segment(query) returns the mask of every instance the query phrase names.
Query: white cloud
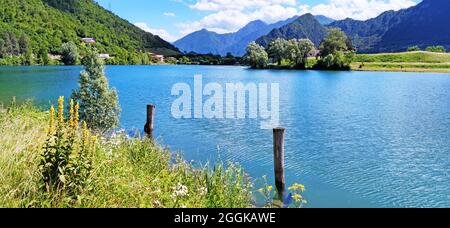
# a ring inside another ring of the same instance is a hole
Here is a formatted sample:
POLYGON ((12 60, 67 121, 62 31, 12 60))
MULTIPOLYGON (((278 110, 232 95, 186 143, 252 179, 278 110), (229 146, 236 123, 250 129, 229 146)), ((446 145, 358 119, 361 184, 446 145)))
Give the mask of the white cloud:
POLYGON ((256 20, 262 20, 268 23, 271 23, 286 19, 296 15, 301 15, 305 13, 311 13, 317 15, 322 15, 337 19, 343 19, 349 17, 356 19, 367 19, 375 17, 381 13, 388 10, 397 10, 415 5, 417 0, 329 0, 325 3, 316 5, 311 5, 299 4, 300 0, 196 0, 188 6, 192 9, 205 12, 210 12, 208 15, 197 21, 181 23, 177 25, 179 27, 181 35, 185 35, 203 28, 220 33, 234 32, 241 28, 251 21, 256 20))
POLYGON ((134 25, 145 31, 159 36, 163 39, 167 41, 172 42, 176 41, 178 38, 170 34, 170 33, 163 29, 158 29, 150 28, 147 24, 142 22, 137 22, 139 23, 135 23, 134 25))
POLYGON ((303 5, 300 6, 300 14, 311 13, 317 15, 324 15, 336 19, 340 19, 351 18, 355 19, 364 20, 375 17, 384 12, 390 10, 397 10, 410 7, 416 4, 416 2, 409 0, 330 0, 329 3, 316 5, 315 6, 303 5))
POLYGON ((162 15, 170 17, 174 17, 177 15, 174 13, 170 12, 166 12, 162 15))
POLYGON ((253 20, 262 20, 268 23, 272 23, 298 15, 298 10, 296 6, 296 0, 198 0, 196 3, 189 6, 193 9, 204 11, 211 11, 212 13, 204 17, 198 21, 187 23, 182 23, 177 26, 181 29, 181 34, 186 35, 192 32, 205 28, 211 31, 222 33, 234 32, 241 28, 253 20))

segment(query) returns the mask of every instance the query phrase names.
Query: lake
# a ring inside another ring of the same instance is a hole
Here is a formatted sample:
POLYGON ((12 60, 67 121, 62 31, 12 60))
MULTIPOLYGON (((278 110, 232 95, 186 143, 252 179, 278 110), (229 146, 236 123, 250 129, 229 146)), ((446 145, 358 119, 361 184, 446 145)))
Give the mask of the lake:
MULTIPOLYGON (((251 70, 242 67, 198 66, 107 66, 106 72, 112 86, 118 89, 122 110, 121 127, 129 132, 136 128, 141 130, 145 123, 146 104, 151 103, 157 106, 154 134, 160 143, 177 152, 182 152, 186 160, 203 164, 208 161, 229 160, 240 163, 252 177, 267 175, 272 183, 273 167, 272 130, 261 130, 257 119, 175 119, 171 114, 171 104, 177 97, 171 96, 172 85, 182 82, 193 85, 194 74, 202 74, 204 83, 216 82, 222 85, 226 83, 280 83, 280 125, 286 128, 286 179, 289 184, 297 182, 307 185, 305 196, 309 202, 308 207, 450 207, 450 74, 415 73, 347 72, 289 71, 251 70)), ((80 67, 0 67, 0 102, 6 103, 15 95, 19 101, 32 97, 35 103, 44 107, 57 102, 58 95, 69 97, 72 90, 76 88, 80 67)))

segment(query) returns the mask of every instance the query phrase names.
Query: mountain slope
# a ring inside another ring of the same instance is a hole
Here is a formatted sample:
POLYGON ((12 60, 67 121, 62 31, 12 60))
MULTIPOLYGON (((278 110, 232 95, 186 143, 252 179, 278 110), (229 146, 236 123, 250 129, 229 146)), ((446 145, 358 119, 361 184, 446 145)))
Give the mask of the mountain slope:
POLYGON ((14 33, 18 36, 27 36, 33 53, 37 53, 41 50, 45 50, 51 53, 58 53, 62 43, 71 41, 79 45, 81 44, 80 39, 84 37, 91 37, 97 40, 96 46, 100 52, 105 52, 115 56, 119 59, 129 59, 133 57, 133 53, 137 53, 144 50, 162 54, 170 55, 179 53, 178 49, 173 46, 159 37, 145 32, 110 12, 104 9, 92 0, 0 0, 0 34, 9 31, 14 33))
POLYGON ((295 20, 298 17, 295 17, 272 24, 267 24, 260 20, 254 21, 251 22, 241 29, 234 33, 220 34, 204 29, 190 34, 175 42, 174 45, 184 52, 194 52, 202 54, 207 54, 209 53, 222 55, 226 55, 228 52, 236 56, 241 56, 245 54, 245 49, 249 43, 266 34, 275 28, 278 28, 295 20))
POLYGON ((317 47, 326 35, 327 29, 311 14, 306 14, 296 19, 296 20, 291 23, 284 26, 280 28, 272 30, 268 35, 259 38, 256 42, 261 45, 265 47, 273 40, 279 38, 288 39, 310 39, 317 47))
POLYGON ((425 0, 417 5, 410 8, 398 11, 388 11, 375 18, 364 21, 349 19, 334 22, 329 25, 331 27, 336 27, 340 28, 353 39, 355 45, 360 52, 391 52, 404 51, 411 46, 417 45, 422 48, 432 45, 442 45, 450 48, 450 13, 450 1, 446 0, 425 0))
POLYGON ((333 19, 322 15, 316 15, 315 17, 319 22, 320 23, 323 25, 328 25, 336 21, 336 20, 333 19))

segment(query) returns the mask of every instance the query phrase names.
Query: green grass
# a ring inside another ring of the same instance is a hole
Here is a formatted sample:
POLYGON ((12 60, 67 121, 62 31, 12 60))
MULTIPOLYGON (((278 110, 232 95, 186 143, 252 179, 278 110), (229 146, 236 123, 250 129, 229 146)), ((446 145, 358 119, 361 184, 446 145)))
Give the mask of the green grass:
POLYGON ((450 54, 444 53, 439 53, 419 51, 415 52, 391 53, 371 54, 359 54, 355 55, 354 62, 379 62, 402 63, 450 63, 450 54))
POLYGON ((446 53, 439 53, 419 51, 415 52, 392 53, 372 54, 356 54, 352 64, 352 70, 363 71, 380 71, 403 72, 435 72, 450 73, 450 54, 446 53))
POLYGON ((92 208, 178 208, 182 207, 195 208, 239 208, 252 207, 253 198, 251 188, 251 183, 240 167, 234 164, 219 164, 213 169, 206 167, 198 168, 184 162, 179 155, 176 160, 170 152, 161 148, 148 139, 130 139, 123 135, 119 135, 106 139, 102 139, 98 145, 93 156, 93 172, 91 180, 75 202, 59 195, 52 195, 43 191, 40 187, 40 180, 39 163, 43 145, 47 137, 46 132, 49 114, 35 108, 28 104, 6 109, 0 107, 0 207, 69 207, 92 208))

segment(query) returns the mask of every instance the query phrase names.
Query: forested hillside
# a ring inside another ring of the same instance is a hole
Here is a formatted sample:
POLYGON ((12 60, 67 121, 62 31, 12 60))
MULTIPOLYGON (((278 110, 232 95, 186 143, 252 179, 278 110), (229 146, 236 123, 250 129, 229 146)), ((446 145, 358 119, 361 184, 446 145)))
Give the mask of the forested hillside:
POLYGON ((74 42, 77 46, 82 47, 81 38, 89 37, 97 40, 96 46, 99 52, 112 55, 116 64, 125 64, 140 63, 145 56, 143 52, 152 52, 167 55, 175 55, 179 53, 177 48, 158 37, 143 31, 127 21, 104 9, 92 0, 0 0, 0 58, 11 58, 18 55, 27 62, 31 61, 40 62, 47 53, 54 54, 60 53, 62 44, 69 41, 74 42))

